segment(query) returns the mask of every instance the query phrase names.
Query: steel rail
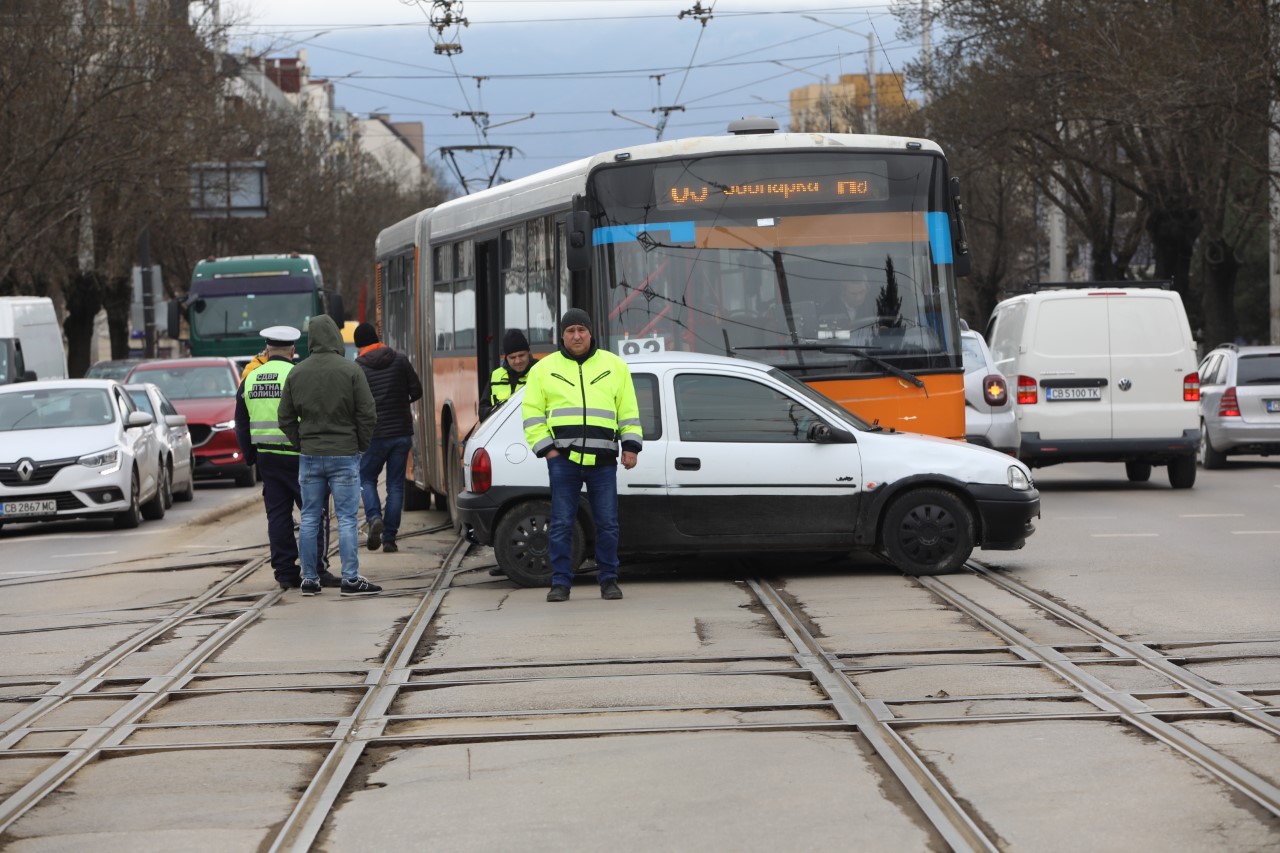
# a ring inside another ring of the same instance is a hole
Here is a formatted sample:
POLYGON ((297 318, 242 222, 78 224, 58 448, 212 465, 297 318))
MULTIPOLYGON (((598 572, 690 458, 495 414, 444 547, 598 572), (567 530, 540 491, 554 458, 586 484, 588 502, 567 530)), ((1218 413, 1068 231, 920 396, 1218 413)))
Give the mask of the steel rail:
POLYGON ((1048 670, 1081 691, 1088 700, 1100 708, 1117 712, 1123 721, 1182 754, 1224 783, 1244 794, 1275 815, 1280 816, 1280 788, 1229 758, 1211 749, 1160 718, 1157 711, 1125 691, 1116 689, 1090 674, 1050 645, 1037 643, 992 612, 936 577, 922 576, 914 579, 938 597, 1042 662, 1048 670))
POLYGON ((827 693, 841 719, 853 724, 890 769, 931 823, 954 851, 978 850, 996 853, 999 849, 920 758, 893 728, 886 725, 873 714, 864 696, 839 668, 832 655, 823 649, 776 590, 761 581, 750 579, 748 585, 797 651, 797 661, 811 673, 816 683, 827 693))
POLYGON ((302 853, 311 849, 371 738, 381 735, 386 725, 385 714, 402 687, 407 684, 412 673, 410 665, 412 656, 444 598, 461 561, 469 549, 468 544, 460 535, 443 560, 436 577, 390 647, 375 682, 367 685, 367 691, 351 714, 340 723, 334 734, 337 739, 268 848, 270 852, 293 850, 302 853))

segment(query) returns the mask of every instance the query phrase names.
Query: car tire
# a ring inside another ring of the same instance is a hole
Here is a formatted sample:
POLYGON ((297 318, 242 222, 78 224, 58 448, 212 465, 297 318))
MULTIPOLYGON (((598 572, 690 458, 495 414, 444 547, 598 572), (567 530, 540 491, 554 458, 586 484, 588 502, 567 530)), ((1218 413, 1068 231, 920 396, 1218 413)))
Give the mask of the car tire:
POLYGON ((950 492, 935 488, 917 488, 894 499, 885 513, 882 531, 883 547, 889 558, 904 574, 911 576, 939 575, 958 571, 971 554, 974 546, 975 528, 973 513, 962 500, 950 492))
POLYGON ((1175 489, 1188 489, 1194 486, 1197 472, 1197 462, 1195 456, 1183 456, 1170 461, 1168 465, 1168 476, 1171 487, 1175 489))
POLYGON ((162 463, 159 468, 158 480, 155 495, 145 503, 141 505, 141 512, 143 517, 148 520, 159 520, 163 518, 171 502, 169 473, 168 466, 162 463))
MULTIPOLYGON (((549 500, 530 500, 517 505, 503 515, 495 530, 493 547, 498 564, 505 572, 508 579, 523 587, 550 587, 552 575, 549 553, 549 525, 551 505, 549 500)), ((576 521, 571 552, 571 562, 575 569, 582 563, 585 549, 584 534, 581 522, 576 521)))
POLYGON ((256 466, 248 466, 245 471, 237 474, 234 479, 234 484, 239 487, 251 487, 255 485, 256 481, 256 466))
POLYGON ((114 526, 118 529, 131 529, 136 528, 140 525, 142 518, 139 493, 139 479, 136 469, 132 473, 129 499, 130 503, 129 508, 113 515, 114 526))
POLYGON ((1200 425, 1200 437, 1197 454, 1199 463, 1207 470, 1215 470, 1225 468, 1227 456, 1213 447, 1206 427, 1203 420, 1200 425))
POLYGON ((1151 463, 1130 461, 1125 463, 1126 474, 1129 481, 1134 482, 1145 482, 1149 481, 1152 471, 1152 467, 1151 463))
POLYGON ((194 460, 192 460, 189 470, 188 480, 183 490, 174 492, 174 500, 182 502, 188 502, 194 500, 194 460))
POLYGON ((173 474, 172 463, 171 459, 165 461, 162 466, 167 474, 165 485, 164 504, 166 511, 172 507, 174 502, 173 489, 173 474))
POLYGON ((451 425, 444 462, 447 508, 451 524, 455 532, 461 532, 462 527, 458 504, 458 494, 463 487, 464 477, 462 466, 461 449, 457 436, 456 425, 451 425))

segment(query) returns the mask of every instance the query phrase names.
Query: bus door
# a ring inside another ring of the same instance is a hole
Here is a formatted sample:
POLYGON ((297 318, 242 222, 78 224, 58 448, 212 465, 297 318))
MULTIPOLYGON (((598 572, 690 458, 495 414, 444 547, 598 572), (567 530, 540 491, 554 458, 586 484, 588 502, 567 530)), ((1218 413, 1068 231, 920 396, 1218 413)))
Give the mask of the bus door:
POLYGON ((477 376, 480 384, 479 391, 482 398, 487 392, 489 377, 500 363, 499 351, 504 331, 502 324, 505 320, 501 315, 502 302, 500 295, 503 291, 500 272, 498 239, 474 240, 476 282, 477 286, 477 376))

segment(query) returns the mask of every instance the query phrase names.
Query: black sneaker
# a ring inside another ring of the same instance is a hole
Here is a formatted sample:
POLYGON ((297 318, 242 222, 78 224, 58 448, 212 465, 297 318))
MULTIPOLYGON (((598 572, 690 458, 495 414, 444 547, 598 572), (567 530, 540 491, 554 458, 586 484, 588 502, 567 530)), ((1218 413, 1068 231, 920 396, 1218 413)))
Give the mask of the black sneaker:
POLYGON ((560 602, 567 601, 570 596, 570 587, 558 586, 552 586, 546 597, 546 601, 551 602, 560 602))
POLYGON ((341 583, 341 595, 345 596, 366 595, 370 595, 378 593, 382 591, 382 587, 372 583, 366 579, 358 576, 355 581, 348 581, 344 578, 341 583))
POLYGON ((319 582, 321 587, 328 588, 334 588, 341 586, 341 578, 328 571, 321 571, 319 574, 319 582))
POLYGON ((277 578, 277 582, 282 590, 296 589, 300 587, 302 582, 301 577, 296 578, 287 579, 277 578))
POLYGON ((383 552, 388 553, 395 553, 399 551, 397 544, 393 541, 387 541, 383 543, 382 548, 383 552))
POLYGON ((607 600, 618 600, 623 598, 623 594, 616 581, 609 580, 600 585, 601 598, 607 600))
POLYGON ((382 545, 382 533, 384 528, 384 524, 381 518, 376 518, 369 524, 367 546, 368 550, 375 551, 379 549, 382 545))
POLYGON ((488 575, 497 577, 501 576, 505 577, 506 575, 505 569, 501 567, 496 567, 489 570, 488 575))
POLYGON ((301 594, 304 596, 313 596, 321 593, 321 585, 319 581, 314 579, 303 579, 300 584, 301 594))

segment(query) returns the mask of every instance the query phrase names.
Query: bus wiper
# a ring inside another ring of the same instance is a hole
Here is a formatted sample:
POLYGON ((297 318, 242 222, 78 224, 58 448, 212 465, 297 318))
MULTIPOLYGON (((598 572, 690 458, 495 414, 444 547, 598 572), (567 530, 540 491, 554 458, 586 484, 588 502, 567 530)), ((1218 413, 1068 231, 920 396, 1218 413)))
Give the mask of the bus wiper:
POLYGON ((809 343, 782 343, 780 344, 744 346, 735 347, 735 350, 791 350, 816 351, 828 353, 851 354, 869 361, 889 373, 910 382, 918 388, 925 388, 925 382, 914 375, 880 358, 861 348, 844 345, 809 343))

